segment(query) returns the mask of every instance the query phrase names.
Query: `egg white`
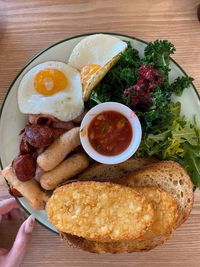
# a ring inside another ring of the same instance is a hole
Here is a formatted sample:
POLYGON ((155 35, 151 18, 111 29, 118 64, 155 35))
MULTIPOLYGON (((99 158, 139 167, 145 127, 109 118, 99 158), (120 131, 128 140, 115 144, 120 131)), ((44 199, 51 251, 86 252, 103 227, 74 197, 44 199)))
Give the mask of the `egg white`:
POLYGON ((97 64, 101 66, 102 67, 105 65, 117 55, 122 52, 127 48, 127 44, 123 41, 116 37, 110 35, 102 34, 95 34, 87 37, 81 40, 74 48, 70 56, 69 60, 69 64, 76 68, 80 70, 83 67, 88 64, 97 64))
POLYGON ((80 74, 78 71, 69 65, 62 62, 54 61, 48 61, 40 64, 34 67, 25 74, 22 79, 19 85, 18 92, 18 102, 19 108, 22 113, 29 114, 48 114, 53 116, 57 118, 62 121, 69 121, 74 119, 80 115, 83 112, 84 106, 82 95, 82 88, 80 74), (37 92, 34 86, 34 80, 37 73, 42 70, 47 68, 54 68, 60 70, 67 78, 68 83, 65 89, 53 95, 49 96, 45 96, 37 92))

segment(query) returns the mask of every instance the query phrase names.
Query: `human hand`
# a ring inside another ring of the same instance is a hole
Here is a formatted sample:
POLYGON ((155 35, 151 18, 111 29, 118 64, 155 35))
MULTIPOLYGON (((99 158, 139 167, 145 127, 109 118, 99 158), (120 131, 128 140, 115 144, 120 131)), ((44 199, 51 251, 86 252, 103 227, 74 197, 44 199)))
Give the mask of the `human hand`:
MULTIPOLYGON (((27 249, 28 244, 30 240, 32 231, 33 231, 34 221, 34 216, 31 215, 23 223, 20 228, 17 234, 16 238, 12 247, 9 251, 3 248, 0 248, 0 267, 20 267, 27 249)), ((1 200, 0 203, 0 221, 3 219, 22 219, 23 217, 19 209, 20 208, 14 198, 9 198, 11 199, 1 200)))

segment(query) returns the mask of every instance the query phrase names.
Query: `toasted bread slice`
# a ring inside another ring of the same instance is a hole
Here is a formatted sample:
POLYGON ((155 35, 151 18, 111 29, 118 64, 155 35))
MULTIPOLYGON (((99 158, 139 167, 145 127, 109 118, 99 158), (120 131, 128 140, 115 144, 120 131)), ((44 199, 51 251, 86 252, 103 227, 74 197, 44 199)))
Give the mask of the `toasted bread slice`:
POLYGON ((165 190, 171 193, 173 197, 177 202, 179 207, 179 217, 176 226, 180 226, 188 217, 191 211, 193 204, 193 200, 194 196, 193 191, 193 186, 190 178, 186 172, 181 165, 172 161, 162 161, 153 164, 142 169, 134 171, 123 178, 118 180, 121 184, 125 184, 128 186, 154 186, 165 190))
POLYGON ((105 181, 111 181, 111 179, 114 179, 122 177, 126 175, 131 172, 151 164, 157 162, 158 162, 158 160, 154 158, 147 157, 145 158, 131 158, 124 162, 123 163, 110 165, 105 164, 95 163, 91 165, 84 171, 80 174, 77 177, 78 180, 95 180, 100 181, 98 180, 105 181))
POLYGON ((144 234, 151 225, 153 221, 154 211, 150 202, 150 201, 135 190, 131 188, 106 182, 105 183, 97 182, 78 182, 63 186, 55 190, 52 195, 47 204, 47 214, 50 221, 57 229, 63 232, 83 237, 92 240, 106 242, 124 240, 133 240, 144 234))
POLYGON ((116 242, 105 243, 101 242, 95 242, 93 241, 62 233, 61 237, 66 240, 73 245, 87 251, 99 253, 103 252, 112 253, 143 251, 149 250, 161 244, 170 237, 176 222, 178 215, 178 207, 176 202, 173 198, 170 193, 164 191, 153 187, 146 188, 138 187, 137 190, 144 195, 152 202, 154 209, 154 220, 151 226, 144 234, 135 240, 116 242))
POLYGON ((67 234, 63 232, 59 232, 61 237, 69 246, 93 253, 103 253, 103 252, 112 254, 128 252, 129 253, 135 252, 148 251, 160 245, 161 245, 171 237, 171 233, 166 234, 160 237, 148 240, 139 241, 135 240, 131 241, 125 241, 119 242, 121 241, 109 242, 97 242, 73 235, 67 234))

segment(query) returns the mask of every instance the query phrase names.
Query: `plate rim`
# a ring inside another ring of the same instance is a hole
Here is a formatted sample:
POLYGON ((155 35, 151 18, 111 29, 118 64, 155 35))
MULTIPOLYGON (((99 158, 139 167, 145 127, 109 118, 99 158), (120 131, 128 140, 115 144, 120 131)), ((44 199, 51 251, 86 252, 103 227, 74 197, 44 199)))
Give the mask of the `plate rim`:
MULTIPOLYGON (((3 109, 9 94, 12 89, 13 86, 16 81, 25 69, 35 60, 41 55, 50 49, 60 44, 80 37, 84 37, 95 34, 106 34, 110 35, 119 36, 132 39, 140 42, 144 44, 148 44, 149 42, 143 40, 139 38, 138 38, 125 34, 113 32, 103 32, 99 31, 101 32, 92 32, 75 35, 74 35, 70 37, 66 38, 54 43, 46 48, 45 48, 30 59, 20 70, 13 80, 10 84, 6 93, 3 100, 0 110, 0 121, 1 121, 3 109)), ((183 73, 187 78, 189 76, 188 75, 184 69, 172 58, 170 56, 170 59, 183 73)), ((37 219, 35 219, 38 223, 55 234, 59 236, 59 232, 56 231, 47 226, 37 219)), ((31 214, 24 205, 23 206, 17 197, 15 197, 16 200, 28 215, 32 215, 31 214)), ((200 104, 200 94, 199 94, 197 89, 193 82, 192 81, 191 86, 193 87, 200 104)), ((3 163, 2 165, 1 155, 0 157, 0 169, 3 169, 3 163)), ((7 180, 4 178, 5 179, 7 184, 8 184, 7 180)))

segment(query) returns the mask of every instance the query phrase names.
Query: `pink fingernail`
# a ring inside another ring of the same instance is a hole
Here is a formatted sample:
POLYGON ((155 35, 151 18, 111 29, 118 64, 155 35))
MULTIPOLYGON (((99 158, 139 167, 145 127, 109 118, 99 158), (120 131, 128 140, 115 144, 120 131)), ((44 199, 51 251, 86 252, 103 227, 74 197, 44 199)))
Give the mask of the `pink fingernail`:
POLYGON ((24 230, 26 234, 31 234, 33 231, 35 218, 32 214, 31 216, 29 216, 27 220, 25 222, 25 226, 24 230))

